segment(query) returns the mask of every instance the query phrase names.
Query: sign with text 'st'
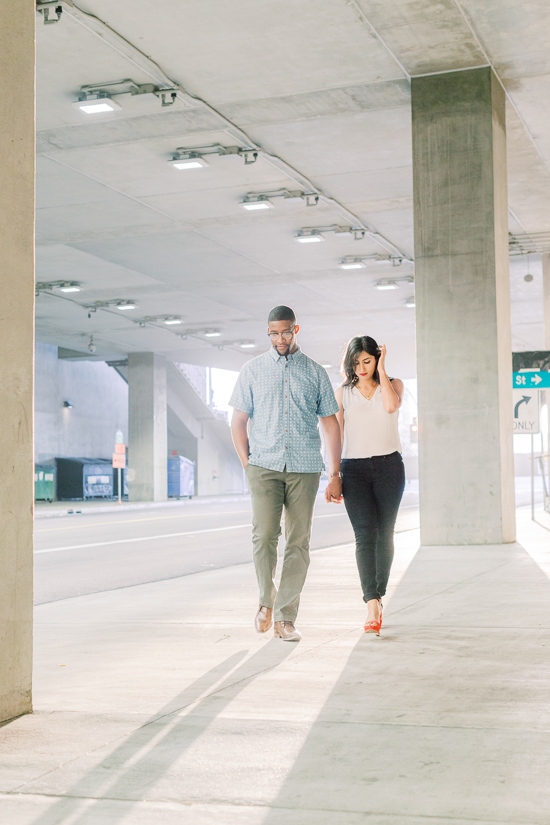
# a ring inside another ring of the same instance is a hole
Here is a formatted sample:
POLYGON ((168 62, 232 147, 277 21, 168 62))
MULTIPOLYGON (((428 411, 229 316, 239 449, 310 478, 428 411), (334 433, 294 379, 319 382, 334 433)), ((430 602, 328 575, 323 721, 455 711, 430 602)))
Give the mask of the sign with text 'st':
POLYGON ((513 373, 513 384, 514 388, 518 388, 525 387, 526 389, 533 388, 550 388, 550 372, 546 371, 526 370, 525 371, 513 373))
POLYGON ((540 432, 539 401, 539 394, 538 390, 513 389, 513 430, 514 434, 535 434, 540 432))

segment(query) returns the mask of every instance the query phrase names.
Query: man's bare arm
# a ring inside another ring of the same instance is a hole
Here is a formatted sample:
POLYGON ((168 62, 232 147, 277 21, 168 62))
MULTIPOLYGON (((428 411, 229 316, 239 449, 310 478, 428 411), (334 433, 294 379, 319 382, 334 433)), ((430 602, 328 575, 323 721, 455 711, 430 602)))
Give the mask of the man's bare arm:
POLYGON ((342 499, 341 481, 338 475, 333 477, 332 474, 340 472, 341 454, 342 445, 340 425, 335 415, 320 418, 321 427, 323 431, 325 446, 327 453, 329 465, 329 483, 325 491, 325 498, 328 503, 340 503, 342 499))
POLYGON ((234 410, 231 422, 231 431, 233 442, 243 468, 246 468, 249 458, 248 421, 249 419, 249 414, 238 410, 234 410))

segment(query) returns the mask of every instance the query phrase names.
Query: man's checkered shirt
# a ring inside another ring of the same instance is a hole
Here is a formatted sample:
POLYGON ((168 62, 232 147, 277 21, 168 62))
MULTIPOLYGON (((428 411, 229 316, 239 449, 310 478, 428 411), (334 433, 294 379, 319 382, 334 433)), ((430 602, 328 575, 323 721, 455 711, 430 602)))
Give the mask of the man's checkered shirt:
POLYGON ((230 406, 249 415, 250 464, 273 470, 305 473, 322 471, 324 467, 321 451, 318 417, 325 417, 335 414, 339 409, 329 377, 325 369, 298 349, 287 357, 280 355, 272 346, 269 351, 249 361, 242 369, 229 402, 230 406))

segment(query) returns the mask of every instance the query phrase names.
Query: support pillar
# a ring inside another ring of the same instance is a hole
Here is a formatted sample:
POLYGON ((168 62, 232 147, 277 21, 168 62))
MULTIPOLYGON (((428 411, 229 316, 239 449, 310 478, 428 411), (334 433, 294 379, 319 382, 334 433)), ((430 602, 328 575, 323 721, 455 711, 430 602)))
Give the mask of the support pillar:
POLYGON ((505 99, 503 91, 490 67, 412 79, 412 111, 419 428, 419 457, 421 538, 423 545, 461 545, 512 542, 515 538, 515 515, 512 431, 512 379, 508 247, 505 99))
MULTIPOLYGON (((544 331, 544 351, 550 351, 550 253, 542 253, 543 290, 544 331)), ((550 390, 545 390, 543 397, 547 410, 548 432, 548 438, 544 446, 544 452, 550 452, 550 390)))
POLYGON ((167 499, 167 415, 166 362, 163 356, 153 353, 133 353, 128 358, 129 412, 129 433, 128 442, 129 464, 129 500, 134 501, 163 501, 167 499))
POLYGON ((34 322, 34 38, 35 12, 34 4, 22 4, 14 13, 4 14, 0 31, 0 74, 3 78, 0 98, 0 304, 2 316, 0 326, 0 407, 2 414, 0 439, 0 722, 32 710, 32 620, 33 598, 32 588, 33 552, 32 536, 33 520, 33 455, 32 432, 33 410, 34 322))
POLYGON ((543 288, 544 325, 544 350, 550 350, 550 253, 543 253, 542 258, 543 288))

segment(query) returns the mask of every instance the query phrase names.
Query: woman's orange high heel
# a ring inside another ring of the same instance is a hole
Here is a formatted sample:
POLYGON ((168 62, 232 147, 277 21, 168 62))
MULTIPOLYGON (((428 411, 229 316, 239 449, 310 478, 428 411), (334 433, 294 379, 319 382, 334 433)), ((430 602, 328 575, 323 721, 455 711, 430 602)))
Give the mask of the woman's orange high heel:
POLYGON ((378 621, 372 620, 365 622, 364 629, 364 633, 375 633, 380 636, 380 631, 382 624, 382 604, 379 599, 379 616, 378 621))

